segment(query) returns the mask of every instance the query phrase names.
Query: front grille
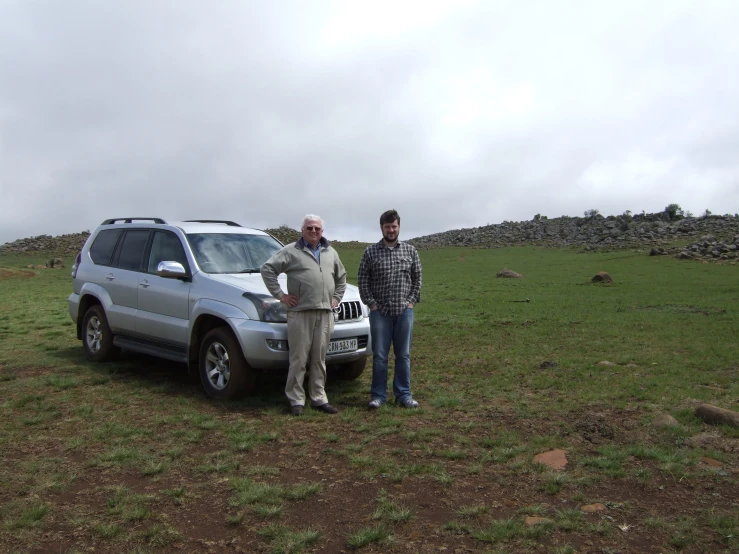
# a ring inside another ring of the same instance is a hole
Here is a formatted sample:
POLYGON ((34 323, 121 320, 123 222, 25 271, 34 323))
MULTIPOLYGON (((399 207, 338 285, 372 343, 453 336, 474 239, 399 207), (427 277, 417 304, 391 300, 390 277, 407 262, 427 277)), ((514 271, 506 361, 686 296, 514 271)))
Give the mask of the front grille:
POLYGON ((357 301, 347 301, 345 302, 341 302, 339 306, 339 314, 338 321, 354 321, 361 320, 363 316, 361 302, 357 301))
POLYGON ((368 335, 364 335, 362 336, 357 337, 358 341, 358 349, 366 348, 368 344, 368 335))

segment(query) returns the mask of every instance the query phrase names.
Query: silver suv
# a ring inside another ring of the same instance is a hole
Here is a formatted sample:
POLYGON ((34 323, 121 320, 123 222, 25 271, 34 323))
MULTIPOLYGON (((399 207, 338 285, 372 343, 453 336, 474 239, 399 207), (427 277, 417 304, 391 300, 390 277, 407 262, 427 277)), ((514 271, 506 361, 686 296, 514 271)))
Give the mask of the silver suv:
MULTIPOLYGON (((122 218, 106 220, 91 234, 77 258, 72 272, 74 291, 68 298, 69 311, 88 358, 94 361, 111 360, 123 349, 183 362, 194 372, 197 367, 205 392, 213 398, 228 399, 252 392, 258 372, 285 372, 288 367, 288 350, 285 306, 268 293, 260 273, 261 264, 284 245, 267 233, 242 227, 234 222, 207 220, 167 222, 159 218, 122 218)), ((356 287, 349 284, 335 317, 336 323, 326 358, 330 378, 355 379, 362 373, 371 350, 368 309, 361 301, 356 287)), ((286 276, 282 274, 279 279, 284 289, 286 276)))

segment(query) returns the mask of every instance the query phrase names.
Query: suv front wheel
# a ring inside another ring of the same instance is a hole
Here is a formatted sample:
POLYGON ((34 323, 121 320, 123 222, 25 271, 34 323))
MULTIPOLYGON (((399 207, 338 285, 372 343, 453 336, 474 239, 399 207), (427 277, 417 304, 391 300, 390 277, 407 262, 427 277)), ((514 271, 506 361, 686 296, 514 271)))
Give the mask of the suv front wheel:
POLYGON ((230 399, 249 394, 254 390, 256 375, 254 371, 247 363, 240 346, 230 330, 222 326, 207 333, 200 347, 199 364, 199 369, 201 380, 207 394, 211 397, 217 399, 230 399))
POLYGON ((120 349, 113 344, 113 334, 108 324, 104 309, 99 305, 93 305, 86 312, 83 319, 83 345, 88 359, 97 362, 107 361, 113 359, 120 353, 120 349))
POLYGON ((362 358, 355 361, 329 366, 327 369, 329 378, 346 381, 355 380, 361 376, 366 366, 367 358, 362 358))

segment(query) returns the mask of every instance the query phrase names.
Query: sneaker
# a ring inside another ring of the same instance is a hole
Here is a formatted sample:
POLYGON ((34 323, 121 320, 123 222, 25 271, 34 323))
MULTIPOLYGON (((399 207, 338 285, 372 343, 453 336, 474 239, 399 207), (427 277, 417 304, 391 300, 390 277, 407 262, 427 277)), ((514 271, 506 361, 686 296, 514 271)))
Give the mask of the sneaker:
POLYGON ((396 401, 396 403, 399 407, 406 408, 417 408, 419 404, 412 397, 408 397, 400 401, 396 401))
POLYGON ((374 409, 379 409, 383 403, 383 401, 379 399, 374 399, 370 401, 368 405, 369 409, 376 410, 374 409))

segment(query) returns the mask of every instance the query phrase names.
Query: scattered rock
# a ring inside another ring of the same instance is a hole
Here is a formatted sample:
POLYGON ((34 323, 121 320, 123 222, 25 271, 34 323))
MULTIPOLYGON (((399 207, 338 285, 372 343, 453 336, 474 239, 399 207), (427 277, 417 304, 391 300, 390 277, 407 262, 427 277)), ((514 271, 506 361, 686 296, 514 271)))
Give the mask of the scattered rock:
POLYGON ((496 274, 496 277, 501 278, 520 278, 524 277, 520 274, 507 268, 503 268, 501 271, 496 274))
POLYGON ((540 369, 549 369, 558 367, 559 363, 552 361, 543 361, 539 366, 540 369))
POLYGON ((618 364, 605 360, 597 363, 594 365, 601 366, 612 367, 617 365, 618 364))
POLYGON ((650 251, 649 255, 652 256, 660 255, 664 255, 668 253, 662 248, 661 247, 657 248, 653 247, 650 251))
POLYGON ((62 259, 57 257, 55 257, 46 262, 45 267, 54 269, 59 268, 64 268, 64 263, 62 259))
POLYGON ((714 425, 727 425, 735 427, 739 427, 739 413, 728 410, 715 406, 707 404, 704 404, 695 409, 695 415, 707 423, 714 425))
POLYGON ((594 503, 596 504, 591 504, 580 507, 582 511, 588 513, 593 513, 602 511, 606 510, 606 506, 604 504, 600 503, 594 503))
POLYGON ((719 461, 709 457, 702 457, 698 459, 704 464, 713 467, 721 467, 723 466, 722 462, 719 461))
POLYGON ((555 470, 561 470, 565 468, 568 462, 566 455, 566 451, 561 449, 556 449, 539 454, 534 457, 533 462, 545 465, 555 470))
POLYGON ((625 367, 631 368, 640 367, 636 364, 632 363, 627 363, 625 367))
POLYGON ((652 422, 654 426, 659 427, 678 427, 679 423, 672 415, 664 413, 666 414, 661 414, 655 418, 652 422))
POLYGON ((532 516, 527 516, 525 519, 525 526, 533 526, 543 524, 551 523, 553 521, 545 517, 532 516))
POLYGON ((591 280, 591 282, 598 283, 607 283, 612 284, 613 280, 611 276, 606 272, 602 271, 597 273, 591 280))

